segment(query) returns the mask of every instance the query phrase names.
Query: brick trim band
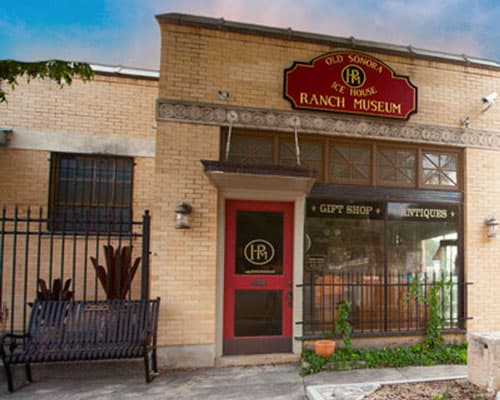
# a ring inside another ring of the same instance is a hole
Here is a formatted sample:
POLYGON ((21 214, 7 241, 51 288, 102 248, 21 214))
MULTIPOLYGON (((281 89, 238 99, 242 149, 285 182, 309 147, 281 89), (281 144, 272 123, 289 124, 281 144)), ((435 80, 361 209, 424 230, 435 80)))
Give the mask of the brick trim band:
POLYGON ((500 135, 494 132, 467 128, 457 128, 429 125, 387 121, 381 122, 372 120, 368 118, 353 118, 327 114, 274 110, 267 110, 244 107, 235 107, 215 104, 188 102, 166 99, 157 99, 156 117, 157 121, 169 121, 186 123, 225 126, 229 126, 231 121, 233 127, 280 131, 292 131, 297 123, 301 133, 310 134, 324 134, 334 136, 367 138, 418 143, 425 143, 461 147, 471 147, 495 149, 500 149, 500 135))

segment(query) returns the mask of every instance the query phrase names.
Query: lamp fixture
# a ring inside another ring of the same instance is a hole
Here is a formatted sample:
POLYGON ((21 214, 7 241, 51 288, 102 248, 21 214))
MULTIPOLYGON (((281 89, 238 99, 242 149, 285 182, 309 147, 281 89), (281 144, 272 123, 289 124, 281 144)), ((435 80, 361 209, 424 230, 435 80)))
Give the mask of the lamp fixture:
POLYGON ((461 118, 460 121, 462 124, 464 128, 469 128, 470 126, 470 118, 467 116, 465 116, 461 118))
POLYGON ((229 92, 225 90, 219 90, 218 92, 218 96, 219 100, 224 101, 226 101, 227 100, 229 96, 229 92))
POLYGON ((485 219, 485 225, 487 226, 488 230, 488 238, 496 238, 497 236, 497 232, 499 223, 495 217, 494 216, 490 216, 485 219))
POLYGON ((12 134, 13 131, 12 128, 0 128, 0 146, 6 146, 8 142, 8 136, 12 134))
POLYGON ((181 202, 183 203, 179 204, 175 210, 176 217, 175 222, 175 228, 178 229, 190 229, 190 217, 189 217, 192 212, 192 206, 186 202, 181 202))

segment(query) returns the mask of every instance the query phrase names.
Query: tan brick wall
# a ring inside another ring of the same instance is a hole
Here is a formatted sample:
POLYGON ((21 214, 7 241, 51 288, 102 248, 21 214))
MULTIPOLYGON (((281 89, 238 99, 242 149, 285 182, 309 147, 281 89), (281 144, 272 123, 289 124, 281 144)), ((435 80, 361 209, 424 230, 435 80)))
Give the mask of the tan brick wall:
MULTIPOLYGON (((0 169, 2 173, 0 177, 0 207, 5 205, 11 208, 17 205, 19 208, 32 207, 42 207, 46 209, 49 197, 50 153, 45 151, 15 150, 0 148, 0 169)), ((145 209, 151 208, 154 204, 152 187, 153 183, 154 158, 134 157, 133 209, 135 219, 139 218, 145 209)))
MULTIPOLYGON (((283 97, 283 79, 284 69, 290 67, 294 61, 307 62, 325 53, 344 49, 327 44, 323 45, 208 29, 164 24, 162 28, 162 48, 160 74, 160 97, 214 103, 218 103, 217 90, 227 90, 230 94, 227 104, 282 110, 291 110, 291 105, 283 97)), ((418 88, 418 113, 413 115, 409 122, 460 127, 460 117, 470 116, 472 128, 492 130, 500 129, 500 119, 495 118, 495 112, 483 112, 482 98, 500 86, 500 71, 474 67, 371 52, 370 54, 388 65, 399 75, 407 75, 418 88)))
MULTIPOLYGON (((127 138, 154 139, 156 134, 153 128, 155 104, 159 82, 152 80, 96 74, 95 79, 86 83, 76 79, 72 84, 61 89, 58 85, 50 81, 32 81, 28 84, 22 81, 15 90, 8 93, 7 102, 0 104, 0 128, 8 127, 18 131, 53 133, 63 133, 87 135, 103 135, 127 138)), ((13 149, 8 146, 0 148, 0 167, 3 173, 0 177, 0 204, 46 206, 48 198, 48 189, 50 162, 50 152, 13 149)), ((153 202, 152 185, 153 178, 154 158, 135 157, 134 180, 134 211, 152 207, 153 202)), ((78 152, 76 145, 73 152, 78 152)))
POLYGON ((215 127, 193 126, 187 124, 159 123, 157 139, 157 153, 155 169, 155 191, 156 205, 153 211, 152 223, 153 227, 152 246, 153 258, 152 293, 162 297, 160 316, 159 339, 160 344, 212 344, 215 340, 215 302, 217 193, 204 174, 200 159, 214 159, 218 158, 219 140, 219 129, 215 127), (193 206, 192 229, 186 230, 178 230, 174 229, 175 209, 183 200, 188 202, 193 206))
MULTIPOLYGON (((154 265, 162 265, 156 271, 154 289, 168 300, 162 311, 163 326, 169 326, 166 330, 162 329, 162 342, 172 344, 214 343, 214 299, 216 292, 214 277, 215 264, 216 212, 215 191, 202 176, 198 159, 218 159, 217 143, 218 129, 198 125, 161 123, 158 132, 156 169, 157 175, 157 210, 154 215, 167 223, 162 226, 155 220, 154 246, 158 254, 154 265), (195 213, 195 220, 203 225, 187 232, 176 232, 173 228, 173 208, 184 199, 197 203, 204 200, 203 222, 195 213), (203 292, 190 288, 199 279, 204 279, 207 286, 203 292), (194 181, 200 180, 203 190, 194 193, 194 181), (205 256, 194 259, 202 251, 205 256)), ((308 61, 324 53, 342 49, 333 46, 172 24, 163 24, 162 29, 162 47, 159 92, 161 98, 267 109, 291 110, 291 106, 283 97, 283 72, 295 61, 308 61), (218 90, 228 90, 230 99, 222 103, 217 96, 218 90)), ((390 66, 398 75, 407 75, 418 88, 418 112, 407 121, 396 121, 402 128, 407 124, 429 124, 437 126, 462 127, 460 119, 468 115, 473 129, 500 130, 500 119, 496 118, 494 109, 485 111, 482 98, 500 86, 500 71, 461 65, 372 52, 371 54, 390 66)), ((474 282, 469 297, 469 314, 476 319, 468 323, 469 330, 500 329, 500 317, 492 305, 500 301, 499 283, 495 284, 500 261, 499 249, 495 241, 487 240, 483 220, 488 215, 500 215, 500 209, 495 206, 500 193, 494 182, 500 182, 500 170, 497 166, 498 151, 468 149, 467 154, 465 196, 467 214, 465 218, 466 233, 466 280, 474 282)))
POLYGON ((466 279, 474 284, 469 289, 469 315, 474 318, 468 324, 468 331, 500 331, 500 314, 497 309, 500 302, 500 236, 494 240, 487 237, 487 231, 484 221, 489 215, 500 219, 500 184, 499 151, 489 151, 474 149, 467 149, 466 199, 465 235, 466 241, 465 251, 466 279))
POLYGON ((5 148, 0 148, 0 182, 0 206, 7 205, 11 207, 17 205, 20 207, 32 206, 37 207, 46 207, 48 199, 49 163, 49 154, 44 151, 12 150, 5 148))
POLYGON ((158 86, 158 81, 123 77, 108 76, 97 74, 94 80, 86 83, 76 78, 72 84, 61 89, 58 85, 50 81, 41 81, 33 80, 29 85, 23 82, 7 96, 8 102, 0 104, 0 127, 10 127, 20 130, 29 130, 47 132, 62 132, 98 135, 109 135, 142 138, 153 138, 155 133, 152 128, 154 121, 155 100, 157 96, 158 86))

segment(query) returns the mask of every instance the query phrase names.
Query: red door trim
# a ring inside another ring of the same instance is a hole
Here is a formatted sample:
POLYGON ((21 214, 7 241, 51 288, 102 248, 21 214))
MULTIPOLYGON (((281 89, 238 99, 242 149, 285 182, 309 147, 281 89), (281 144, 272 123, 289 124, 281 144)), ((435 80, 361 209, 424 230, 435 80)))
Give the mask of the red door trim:
POLYGON ((283 296, 282 301, 283 309, 282 336, 258 336, 259 339, 291 338, 293 330, 292 324, 293 314, 293 308, 289 306, 288 292, 293 293, 293 256, 294 206, 293 202, 244 201, 240 200, 226 200, 225 266, 224 277, 224 301, 223 334, 224 339, 251 339, 255 337, 234 337, 234 291, 247 289, 260 290, 254 286, 250 282, 265 277, 267 284, 262 290, 282 290, 283 296), (236 239, 236 214, 237 210, 252 211, 269 211, 282 212, 284 216, 283 221, 283 275, 255 275, 247 276, 234 274, 236 239))

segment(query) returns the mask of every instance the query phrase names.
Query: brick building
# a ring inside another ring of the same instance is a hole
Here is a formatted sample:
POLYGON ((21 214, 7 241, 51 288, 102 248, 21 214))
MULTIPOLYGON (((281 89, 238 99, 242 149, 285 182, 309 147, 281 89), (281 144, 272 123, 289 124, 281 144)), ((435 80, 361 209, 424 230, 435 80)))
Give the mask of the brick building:
POLYGON ((259 354, 254 360, 296 359, 306 341, 331 334, 339 302, 349 300, 356 344, 365 346, 419 339, 428 317, 427 305, 408 296, 412 284, 427 292, 438 280, 450 283, 441 299, 449 338, 461 338, 465 331, 498 330, 500 319, 492 306, 499 301, 497 291, 498 246, 486 222, 499 215, 496 161, 500 149, 498 107, 494 102, 500 81, 500 64, 490 61, 404 47, 178 14, 158 15, 162 38, 160 77, 147 71, 98 69, 95 81, 85 84, 77 82, 62 91, 48 82, 34 82, 15 90, 0 108, 0 128, 11 127, 6 146, 0 149, 2 204, 54 207, 59 177, 52 169, 73 157, 128 160, 134 165, 127 192, 132 200, 123 208, 136 215, 151 209, 151 294, 162 298, 159 332, 162 364, 172 366, 213 365, 233 362, 230 355, 259 354), (175 212, 183 203, 189 205, 189 229, 176 229, 175 212))

